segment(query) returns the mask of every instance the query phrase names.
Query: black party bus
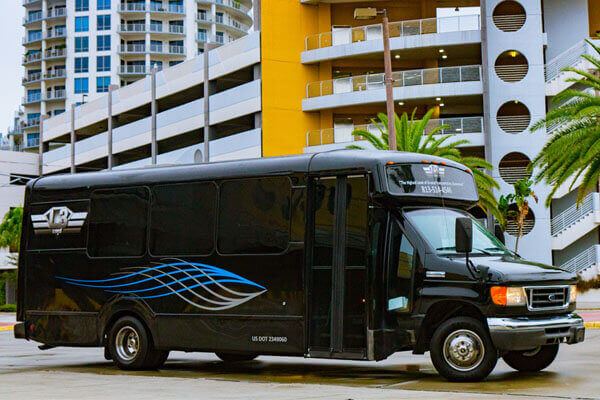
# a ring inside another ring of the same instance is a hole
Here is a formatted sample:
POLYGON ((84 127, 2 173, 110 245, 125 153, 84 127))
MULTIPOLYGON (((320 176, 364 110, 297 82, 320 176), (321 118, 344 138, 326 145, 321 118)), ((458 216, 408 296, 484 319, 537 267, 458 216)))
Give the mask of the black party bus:
POLYGON ((160 369, 172 350, 214 352, 225 362, 249 361, 261 355, 360 360, 383 360, 397 351, 428 352, 439 374, 454 381, 481 380, 493 370, 500 356, 517 371, 538 371, 553 363, 560 343, 574 344, 585 340, 584 321, 575 312, 577 276, 561 269, 524 260, 503 245, 503 236, 491 234, 469 213, 479 199, 473 175, 465 166, 444 159, 418 154, 381 151, 342 150, 323 153, 206 164, 49 176, 37 179, 27 184, 19 262, 17 323, 14 337, 40 342, 42 350, 57 346, 104 347, 106 357, 123 369, 160 369))

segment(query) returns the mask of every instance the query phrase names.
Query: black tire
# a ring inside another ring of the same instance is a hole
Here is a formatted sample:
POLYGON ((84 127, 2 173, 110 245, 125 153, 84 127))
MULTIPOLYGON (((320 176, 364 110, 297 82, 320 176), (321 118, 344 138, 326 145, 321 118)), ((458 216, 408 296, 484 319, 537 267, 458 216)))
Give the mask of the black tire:
POLYGON ((436 329, 432 337, 430 347, 431 359, 437 371, 448 380, 461 382, 480 381, 489 375, 496 365, 498 358, 498 353, 484 324, 476 319, 468 317, 455 317, 444 322, 436 329))
POLYGON ((219 352, 215 353, 222 361, 227 362, 245 362, 253 360, 257 358, 259 354, 242 354, 226 353, 219 352))
POLYGON ((554 344, 552 345, 541 346, 536 349, 525 351, 510 351, 503 356, 504 361, 513 369, 523 372, 538 372, 548 367, 555 359, 557 355, 559 347, 559 344, 554 344))
POLYGON ((109 332, 108 339, 108 348, 112 359, 119 368, 125 370, 139 370, 156 368, 152 363, 158 363, 159 359, 158 351, 153 349, 153 344, 150 336, 145 327, 137 318, 127 316, 121 318, 114 323, 109 332))

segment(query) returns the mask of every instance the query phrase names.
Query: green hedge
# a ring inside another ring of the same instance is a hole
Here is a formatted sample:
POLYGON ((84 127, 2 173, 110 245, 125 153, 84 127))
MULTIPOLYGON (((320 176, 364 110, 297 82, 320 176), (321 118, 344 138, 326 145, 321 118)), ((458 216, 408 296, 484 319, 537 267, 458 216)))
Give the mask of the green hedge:
POLYGON ((16 305, 12 304, 2 304, 4 305, 0 305, 0 312, 16 312, 16 305))

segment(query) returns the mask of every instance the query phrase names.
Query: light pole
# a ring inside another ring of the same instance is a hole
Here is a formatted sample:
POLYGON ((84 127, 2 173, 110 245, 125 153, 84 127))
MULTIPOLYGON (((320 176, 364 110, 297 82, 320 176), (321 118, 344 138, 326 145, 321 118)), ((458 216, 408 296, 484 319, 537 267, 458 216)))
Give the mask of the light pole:
POLYGON ((355 8, 354 17, 357 20, 365 20, 374 19, 379 15, 383 15, 383 20, 382 24, 383 36, 384 58, 385 74, 386 100, 388 123, 388 135, 389 149, 393 151, 397 150, 395 123, 395 114, 393 92, 392 64, 390 44, 389 23, 386 9, 378 10, 375 8, 355 8))

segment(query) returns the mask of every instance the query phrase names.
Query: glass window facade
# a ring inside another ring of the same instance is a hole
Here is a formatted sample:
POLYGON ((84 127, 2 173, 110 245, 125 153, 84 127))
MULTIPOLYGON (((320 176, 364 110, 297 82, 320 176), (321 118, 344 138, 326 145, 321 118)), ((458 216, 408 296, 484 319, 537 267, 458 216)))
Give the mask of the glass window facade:
POLYGON ((106 30, 110 30, 111 28, 111 20, 110 15, 98 15, 97 18, 97 30, 99 31, 106 30))
POLYGON ((110 35, 100 35, 98 36, 97 37, 97 51, 107 51, 111 49, 111 39, 110 35))
POLYGON ((75 60, 75 73, 87 73, 89 70, 89 61, 88 57, 76 57, 75 60))
POLYGON ((97 85, 96 89, 97 93, 104 93, 109 91, 110 80, 111 82, 110 76, 107 76, 103 77, 97 77, 97 85))
POLYGON ((87 94, 89 91, 89 87, 88 78, 75 78, 74 81, 75 90, 75 94, 87 94))
POLYGON ((75 37, 75 52, 85 52, 89 51, 89 39, 86 35, 85 37, 75 37))
POLYGON ((82 17, 75 17, 75 32, 85 32, 89 31, 89 19, 86 15, 82 17))
POLYGON ((108 56, 98 56, 97 59, 97 72, 107 72, 111 70, 111 56, 107 55, 108 56))

